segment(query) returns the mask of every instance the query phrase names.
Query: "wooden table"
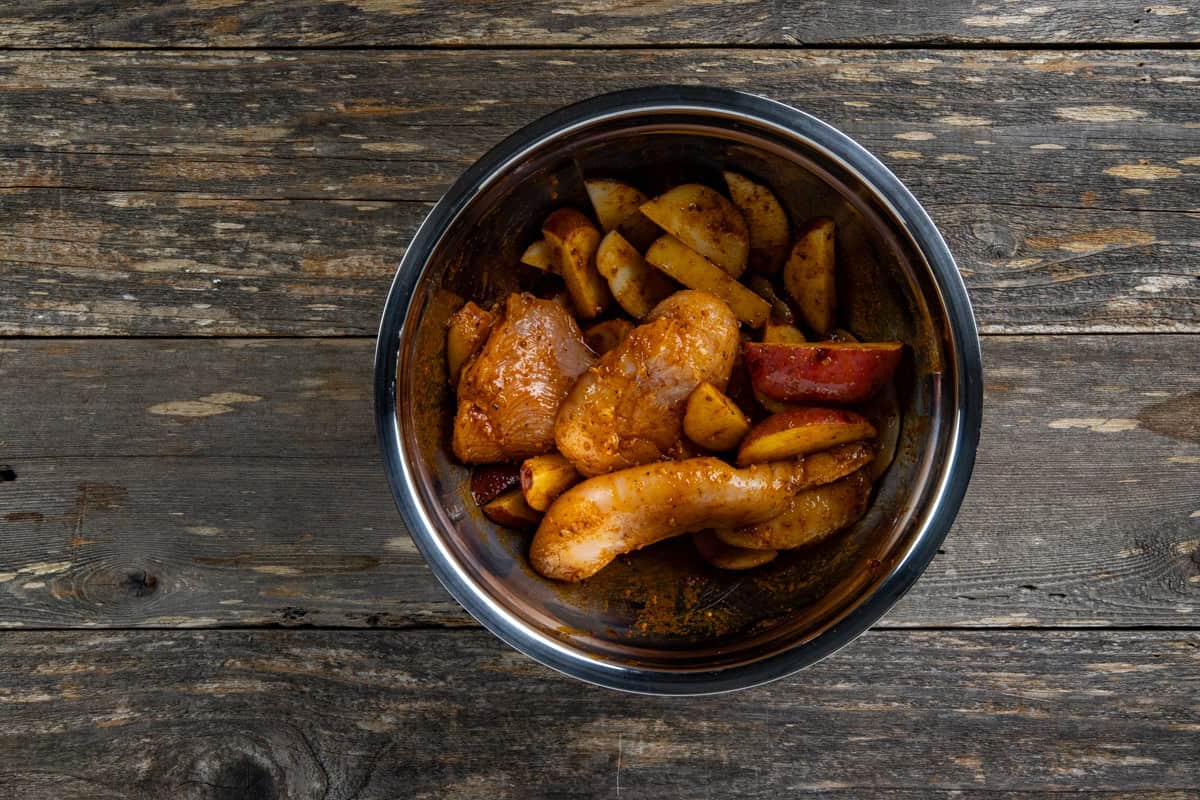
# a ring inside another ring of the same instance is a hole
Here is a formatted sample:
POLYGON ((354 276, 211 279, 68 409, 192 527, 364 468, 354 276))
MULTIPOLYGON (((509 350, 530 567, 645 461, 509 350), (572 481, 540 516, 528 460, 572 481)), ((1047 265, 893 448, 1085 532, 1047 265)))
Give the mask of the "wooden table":
POLYGON ((1197 798, 1200 762, 1200 12, 1194 0, 1010 2, 679 3, 163 0, 159 3, 0 0, 0 449, 0 774, 5 798, 419 798, 640 797, 1024 798, 1077 788, 1088 798, 1197 798), (985 337, 986 409, 977 469, 956 527, 920 584, 874 631, 812 670, 744 694, 685 700, 624 696, 569 681, 516 654, 473 623, 429 575, 394 510, 374 443, 370 389, 372 336, 393 269, 426 209, 470 162, 505 135, 559 105, 606 90, 666 82, 718 84, 756 91, 818 114, 875 151, 924 201, 959 259, 985 337))

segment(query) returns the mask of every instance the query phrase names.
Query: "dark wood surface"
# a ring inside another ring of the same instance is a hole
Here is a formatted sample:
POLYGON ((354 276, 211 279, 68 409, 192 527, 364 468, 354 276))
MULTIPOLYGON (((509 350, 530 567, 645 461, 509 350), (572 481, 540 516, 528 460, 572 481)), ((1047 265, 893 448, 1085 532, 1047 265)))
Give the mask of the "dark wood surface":
POLYGON ((812 796, 839 798, 1035 797, 1074 790, 1092 798, 1195 798, 1200 679, 1200 635, 1195 632, 876 631, 805 673, 742 693, 704 698, 646 698, 602 691, 545 671, 480 630, 411 632, 11 632, 0 657, 8 683, 0 697, 6 723, 0 731, 0 778, 17 798, 437 798, 443 800, 616 797, 689 798, 812 796))
POLYGON ((807 51, 727 50, 518 51, 0 52, 0 72, 22 88, 0 94, 0 240, 7 279, 0 287, 0 335, 371 335, 394 269, 413 230, 446 186, 493 143, 546 111, 597 92, 663 82, 714 83, 753 90, 802 107, 845 129, 884 159, 927 205, 960 261, 983 332, 1200 332, 1200 295, 1195 243, 1200 238, 1197 92, 1200 64, 1190 51, 807 51))
MULTIPOLYGON (((0 355, 0 437, 17 480, 3 485, 6 514, 0 514, 0 539, 8 545, 0 575, 0 621, 24 626, 303 625, 407 627, 415 624, 464 625, 470 621, 428 573, 398 518, 378 461, 369 385, 373 342, 367 339, 213 340, 31 340, 10 341, 0 355)), ((1200 335, 1110 336, 987 337, 983 349, 989 377, 981 450, 969 494, 942 555, 883 626, 1193 626, 1200 606, 1200 372, 1200 335)))
POLYGON ((774 2, 763 0, 689 3, 678 0, 566 0, 492 0, 488 2, 420 0, 341 0, 162 0, 151 5, 133 0, 50 0, 38 3, 0 1, 0 47, 203 47, 524 46, 667 45, 696 44, 743 45, 864 44, 888 46, 939 43, 1001 44, 1018 43, 1061 44, 1194 43, 1200 40, 1200 21, 1191 0, 1151 3, 1146 0, 1112 0, 1099 8, 1088 0, 1060 0, 1054 3, 915 0, 874 2, 870 0, 774 2))
POLYGON ((1041 798, 1072 791, 1093 799, 1197 797, 1200 731, 1200 11, 1195 2, 801 2, 437 3, 426 0, 165 0, 161 3, 0 0, 0 785, 6 798, 539 798, 616 797, 1041 798), (392 272, 422 215, 464 168, 501 138, 557 106, 604 91, 665 82, 726 84, 808 109, 860 140, 911 186, 944 233, 964 273, 984 336, 985 417, 976 473, 953 531, 925 576, 875 630, 808 672, 737 695, 684 700, 629 697, 577 684, 523 658, 478 627, 430 576, 394 509, 376 452, 369 385, 373 333, 392 272))

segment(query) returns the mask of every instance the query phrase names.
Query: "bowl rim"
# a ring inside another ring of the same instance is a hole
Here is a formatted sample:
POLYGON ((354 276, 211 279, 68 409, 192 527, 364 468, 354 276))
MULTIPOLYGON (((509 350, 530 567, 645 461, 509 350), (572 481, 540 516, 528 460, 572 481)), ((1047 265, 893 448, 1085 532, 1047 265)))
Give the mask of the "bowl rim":
POLYGON ((942 236, 920 203, 890 170, 852 138, 810 114, 771 99, 736 90, 712 87, 664 85, 605 93, 557 109, 506 137, 467 169, 437 203, 415 233, 394 275, 381 318, 374 363, 374 392, 377 433, 392 495, 413 541, 440 582, 469 614, 508 645, 550 668, 586 682, 613 689, 651 695, 702 695, 753 687, 795 673, 836 652, 873 626, 909 589, 934 557, 958 512, 973 469, 982 416, 982 361, 975 319, 962 277, 942 236), (954 412, 943 468, 934 476, 938 485, 934 509, 925 516, 911 546, 869 594, 818 635, 755 661, 721 668, 670 671, 607 663, 587 656, 568 644, 533 630, 493 600, 458 569, 433 522, 422 507, 408 460, 395 399, 401 331, 410 311, 415 290, 442 235, 475 196, 526 153, 572 131, 611 117, 692 112, 728 114, 807 142, 871 188, 890 208, 930 267, 946 313, 956 377, 954 412))

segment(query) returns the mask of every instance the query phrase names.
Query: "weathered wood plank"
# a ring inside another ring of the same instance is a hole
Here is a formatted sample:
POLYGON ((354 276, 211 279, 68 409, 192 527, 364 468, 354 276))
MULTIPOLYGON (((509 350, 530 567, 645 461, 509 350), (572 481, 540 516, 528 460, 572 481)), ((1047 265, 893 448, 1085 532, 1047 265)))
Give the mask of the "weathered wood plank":
POLYGON ((45 47, 276 47, 580 45, 752 44, 756 45, 954 43, 968 44, 1025 43, 1193 43, 1200 39, 1196 10, 1187 3, 1149 5, 1131 0, 1114 0, 1100 13, 1086 0, 1067 0, 1044 6, 990 6, 966 0, 874 3, 861 0, 828 4, 812 0, 784 3, 751 0, 735 3, 703 3, 626 1, 600 4, 583 0, 518 2, 503 0, 482 6, 468 2, 392 2, 248 0, 172 0, 149 7, 141 3, 62 0, 32 4, 13 1, 0 3, 0 47, 45 47))
MULTIPOLYGON (((0 459, 18 478, 0 486, 0 625, 27 627, 262 624, 358 626, 471 623, 429 575, 394 510, 375 449, 369 384, 372 341, 306 340, 13 340, 0 342, 0 459)), ((885 621, 886 626, 975 626, 1140 625, 1195 626, 1200 602, 1200 375, 1200 337, 1194 336, 985 337, 987 380, 983 437, 974 479, 958 521, 941 554, 912 593, 885 621)))
POLYGON ((308 338, 302 339, 122 340, 0 340, 0 460, 196 456, 240 458, 362 458, 376 455, 371 378, 374 341, 360 338, 308 338))
POLYGON ((0 651, 3 781, 15 797, 49 797, 215 798, 252 797, 576 798, 608 796, 692 798, 701 784, 710 796, 765 798, 806 794, 833 798, 1032 797, 1041 792, 1080 791, 1093 798, 1194 796, 1200 725, 1200 637, 1191 632, 873 632, 811 670, 770 685, 731 695, 682 700, 621 695, 581 685, 520 656, 484 632, 126 632, 7 633, 0 651))
POLYGON ((985 332, 1200 331, 1194 244, 1200 238, 1195 101, 1200 65, 1195 52, 1086 52, 617 50, 571 51, 104 53, 0 53, 0 124, 7 131, 0 156, 0 334, 370 334, 395 263, 427 207, 470 161, 505 134, 552 108, 591 93, 650 83, 703 82, 746 88, 798 105, 838 125, 882 156, 928 205, 961 261, 985 332))

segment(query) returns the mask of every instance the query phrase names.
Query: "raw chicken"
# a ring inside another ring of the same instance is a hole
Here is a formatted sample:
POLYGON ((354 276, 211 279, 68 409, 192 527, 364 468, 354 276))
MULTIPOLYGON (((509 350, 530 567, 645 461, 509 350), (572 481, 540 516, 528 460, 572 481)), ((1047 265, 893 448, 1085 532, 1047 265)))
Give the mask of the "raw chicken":
POLYGON ((458 407, 453 429, 453 452, 464 463, 471 464, 518 460, 548 452, 554 448, 555 419, 560 406, 577 377, 595 361, 571 313, 557 303, 524 293, 510 295, 505 302, 503 320, 496 324, 481 350, 464 366, 458 387, 458 407))
POLYGON ((618 556, 683 533, 711 527, 738 527, 766 521, 784 511, 805 478, 804 460, 765 463, 738 469, 717 458, 705 457, 640 466, 592 478, 568 490, 553 503, 540 523, 531 546, 530 557, 535 570, 547 578, 575 582, 590 577, 618 556))
POLYGON ((683 410, 689 395, 703 381, 723 390, 727 385, 739 343, 737 321, 725 302, 706 292, 687 290, 675 293, 657 305, 645 323, 635 328, 619 346, 605 354, 574 386, 559 412, 554 434, 558 448, 584 475, 596 475, 664 459, 681 438, 683 410))

